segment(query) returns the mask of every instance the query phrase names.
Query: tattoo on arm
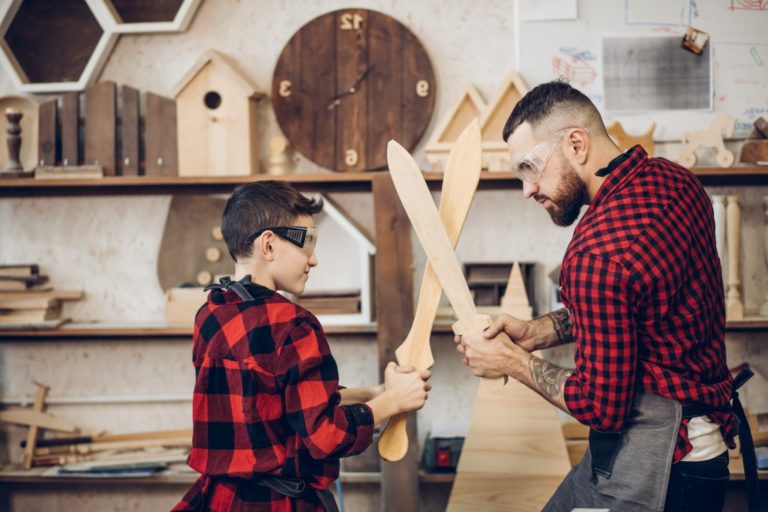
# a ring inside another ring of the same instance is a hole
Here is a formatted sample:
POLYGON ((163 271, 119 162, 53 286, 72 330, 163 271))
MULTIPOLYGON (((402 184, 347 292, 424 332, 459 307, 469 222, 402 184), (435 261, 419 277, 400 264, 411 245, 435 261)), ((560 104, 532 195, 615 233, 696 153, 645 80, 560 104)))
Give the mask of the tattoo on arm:
POLYGON ((569 412, 564 401, 564 385, 566 380, 573 372, 573 370, 558 367, 545 360, 532 356, 529 361, 529 366, 531 373, 532 380, 535 386, 535 390, 543 397, 553 404, 565 411, 569 412))
POLYGON ((570 314, 567 309, 563 308, 545 315, 552 320, 557 338, 557 345, 559 345, 573 342, 574 340, 572 332, 573 326, 572 320, 570 314))

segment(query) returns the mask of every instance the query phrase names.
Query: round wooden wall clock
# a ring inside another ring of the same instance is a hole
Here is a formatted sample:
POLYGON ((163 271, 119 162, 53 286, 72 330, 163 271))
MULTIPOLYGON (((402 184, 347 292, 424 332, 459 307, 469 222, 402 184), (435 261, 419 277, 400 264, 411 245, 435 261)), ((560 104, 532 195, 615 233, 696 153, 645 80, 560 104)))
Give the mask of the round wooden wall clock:
POLYGON ((413 149, 427 128, 434 108, 436 87, 433 69, 425 49, 410 30, 392 17, 367 9, 342 9, 315 18, 298 30, 287 43, 278 60, 273 77, 271 101, 280 127, 295 149, 320 166, 341 171, 360 171, 378 169, 386 166, 386 144, 392 138, 409 150, 413 149))

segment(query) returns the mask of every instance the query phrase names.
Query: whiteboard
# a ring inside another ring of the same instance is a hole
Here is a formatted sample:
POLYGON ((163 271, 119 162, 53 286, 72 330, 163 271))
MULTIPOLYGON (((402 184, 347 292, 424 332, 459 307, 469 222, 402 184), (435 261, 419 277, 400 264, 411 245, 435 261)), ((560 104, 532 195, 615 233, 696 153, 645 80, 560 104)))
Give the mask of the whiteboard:
POLYGON ((626 0, 622 1, 579 0, 577 20, 569 20, 515 21, 518 70, 529 87, 564 76, 595 103, 608 123, 614 120, 621 121, 627 131, 637 133, 645 131, 653 121, 657 126, 653 137, 660 141, 679 141, 685 131, 707 127, 718 114, 730 114, 737 119, 734 138, 743 138, 751 129, 753 120, 760 116, 768 116, 768 29, 768 2, 762 2, 763 9, 747 8, 759 3, 742 0, 626 0), (688 25, 711 35, 709 44, 712 74, 711 107, 699 110, 644 110, 630 113, 609 111, 606 107, 602 47, 603 38, 607 36, 666 36, 682 38, 688 25))

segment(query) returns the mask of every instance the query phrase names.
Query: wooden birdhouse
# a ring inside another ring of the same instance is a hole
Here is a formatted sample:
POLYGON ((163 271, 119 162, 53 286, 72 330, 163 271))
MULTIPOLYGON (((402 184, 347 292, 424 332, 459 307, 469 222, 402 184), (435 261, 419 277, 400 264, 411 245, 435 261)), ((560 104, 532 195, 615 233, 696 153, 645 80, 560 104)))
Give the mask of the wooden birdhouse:
POLYGON ((264 95, 245 74, 238 70, 234 62, 219 52, 208 50, 178 83, 173 94, 177 103, 179 176, 236 175, 249 175, 258 172, 258 141, 256 136, 257 118, 257 103, 264 95))

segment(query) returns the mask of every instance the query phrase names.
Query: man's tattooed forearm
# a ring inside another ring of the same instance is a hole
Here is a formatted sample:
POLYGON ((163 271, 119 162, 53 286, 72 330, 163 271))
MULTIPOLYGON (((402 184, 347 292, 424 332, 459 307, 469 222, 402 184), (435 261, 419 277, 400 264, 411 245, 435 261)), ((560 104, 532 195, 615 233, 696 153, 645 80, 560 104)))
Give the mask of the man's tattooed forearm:
POLYGON ((551 402, 558 405, 563 401, 562 396, 564 383, 573 371, 573 370, 558 367, 544 360, 538 358, 534 356, 530 360, 529 364, 533 381, 540 393, 551 402))
POLYGON ((573 326, 571 316, 567 309, 563 308, 547 314, 547 316, 552 320, 558 340, 557 345, 569 343, 574 341, 572 330, 573 326))

